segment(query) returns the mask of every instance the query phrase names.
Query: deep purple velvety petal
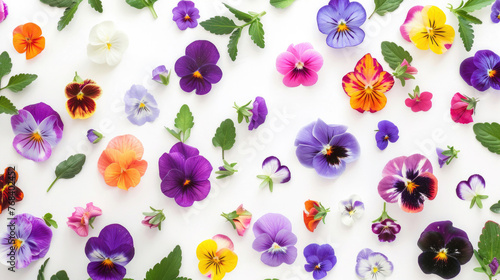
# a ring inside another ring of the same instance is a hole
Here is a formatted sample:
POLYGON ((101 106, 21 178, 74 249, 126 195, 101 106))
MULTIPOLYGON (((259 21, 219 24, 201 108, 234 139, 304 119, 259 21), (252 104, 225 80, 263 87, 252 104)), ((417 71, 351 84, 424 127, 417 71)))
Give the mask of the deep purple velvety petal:
POLYGON ((263 97, 258 96, 253 103, 253 107, 251 111, 252 115, 249 126, 249 130, 252 130, 257 128, 262 124, 265 122, 268 111, 267 106, 265 101, 263 97))
POLYGON ((199 150, 196 148, 188 145, 182 142, 178 142, 172 146, 169 152, 170 153, 181 153, 185 158, 186 159, 195 156, 199 155, 199 150))
POLYGON ((329 164, 325 156, 321 153, 318 153, 313 159, 313 166, 317 173, 321 176, 327 178, 336 178, 342 174, 345 170, 346 166, 346 162, 342 160, 340 162, 338 165, 333 165, 329 164))
POLYGON ((202 66, 198 69, 204 80, 205 80, 212 84, 218 83, 221 79, 223 74, 222 71, 217 65, 213 64, 209 64, 202 66))
POLYGON ((466 264, 472 257, 474 253, 473 252, 473 247, 471 243, 468 239, 460 237, 453 237, 446 245, 447 250, 448 248, 448 255, 457 259, 461 265, 466 264))
POLYGON ((196 63, 196 61, 192 58, 187 56, 183 56, 178 59, 175 64, 174 69, 176 73, 179 77, 192 76, 194 72, 196 72, 199 68, 199 67, 196 63))
POLYGON ((196 201, 200 201, 206 198, 210 192, 211 186, 209 180, 201 180, 197 181, 192 181, 187 187, 183 188, 181 192, 176 196, 175 195, 175 200, 178 205, 184 207, 188 207, 192 205, 196 201))
POLYGON ((319 269, 317 269, 313 271, 313 278, 316 280, 322 279, 323 278, 327 276, 327 271, 323 268, 319 269))
POLYGON ((435 260, 436 252, 424 252, 419 255, 418 259, 418 263, 422 271, 426 274, 435 274, 445 279, 450 279, 458 275, 461 269, 460 264, 457 259, 449 257, 447 261, 443 261, 435 260))
POLYGON ((471 78, 473 73, 478 69, 475 65, 474 62, 474 57, 469 57, 462 62, 460 66, 460 74, 463 79, 468 85, 472 86, 471 78))
POLYGON ((381 150, 383 150, 387 148, 388 144, 388 140, 386 138, 385 140, 386 135, 384 132, 380 131, 378 131, 375 136, 377 147, 381 150))
POLYGON ((211 83, 202 78, 196 78, 192 76, 186 76, 181 78, 180 83, 180 88, 186 92, 192 92, 194 89, 197 95, 203 95, 208 93, 211 89, 212 88, 211 83))
POLYGON ((280 214, 274 213, 268 213, 263 216, 256 221, 253 226, 253 231, 255 236, 257 237, 261 234, 266 233, 270 235, 273 241, 277 234, 281 230, 286 230, 291 231, 292 227, 291 222, 284 216, 280 214))
POLYGON ((111 251, 108 246, 104 241, 104 240, 97 237, 93 237, 89 238, 85 246, 85 253, 88 259, 92 262, 100 262, 107 258, 107 257, 111 251))
POLYGON ((110 224, 102 229, 100 233, 98 238, 103 240, 108 246, 110 250, 114 250, 123 244, 127 244, 128 245, 133 246, 133 239, 129 232, 126 228, 119 224, 110 224))
POLYGON ((220 55, 215 45, 209 41, 203 40, 196 40, 186 47, 186 53, 185 51, 186 56, 190 57, 195 60, 198 67, 208 64, 216 64, 220 57, 220 55))
MULTIPOLYGON (((320 245, 315 243, 311 243, 313 244, 310 244, 304 248, 303 254, 306 259, 309 263, 313 262, 307 259, 311 256, 316 256, 317 254, 317 250, 319 249, 320 245)), ((319 257, 317 260, 319 261, 319 257)))
POLYGON ((444 238, 445 243, 448 243, 452 238, 456 237, 460 237, 464 238, 468 240, 468 237, 465 231, 462 230, 454 227, 451 221, 439 221, 437 222, 432 223, 423 231, 425 232, 423 233, 432 231, 440 233, 444 238))
POLYGON ((316 147, 305 145, 299 145, 296 150, 296 155, 300 163, 305 166, 311 168, 313 167, 313 161, 314 157, 320 153, 322 148, 320 147, 316 147))
POLYGON ((183 185, 186 179, 184 172, 180 170, 176 169, 171 169, 167 174, 162 180, 161 185, 161 189, 162 193, 168 197, 173 198, 179 196, 182 192, 183 185))
POLYGON ((121 280, 126 274, 126 270, 124 266, 118 265, 107 266, 102 264, 102 262, 90 262, 87 267, 87 271, 90 277, 94 280, 121 280))
POLYGON ((30 220, 32 227, 32 231, 27 241, 32 248, 37 247, 36 251, 32 250, 34 254, 32 260, 37 260, 44 257, 47 253, 49 249, 52 238, 52 231, 45 223, 42 219, 32 216, 31 215, 30 220))
POLYGON ((478 69, 487 70, 492 69, 496 64, 500 62, 500 58, 497 54, 490 50, 479 50, 481 51, 477 51, 475 55, 473 60, 475 65, 478 69))
POLYGON ((330 260, 334 259, 331 257, 336 255, 335 254, 334 250, 331 245, 327 244, 324 244, 320 246, 317 251, 317 255, 321 261, 326 260, 330 260))
POLYGON ((185 163, 185 170, 186 178, 192 181, 200 181, 207 180, 210 176, 213 169, 212 166, 208 160, 202 156, 195 156, 187 159, 185 163))
POLYGON ((349 27, 349 30, 343 31, 339 31, 335 30, 329 33, 326 40, 327 45, 333 48, 340 48, 357 46, 363 42, 365 36, 365 32, 361 28, 353 26, 354 27, 349 27))
POLYGON ((263 233, 256 237, 256 238, 252 244, 252 248, 257 251, 260 252, 269 250, 272 246, 274 242, 274 241, 267 233, 263 233))
POLYGON ((471 79, 472 86, 479 91, 485 91, 491 87, 491 81, 487 71, 486 71, 482 69, 478 69, 472 74, 471 79))
POLYGON ((48 105, 42 102, 35 104, 24 107, 23 110, 25 110, 31 113, 36 122, 39 123, 44 119, 52 115, 55 115, 57 119, 56 124, 56 126, 61 130, 61 134, 64 126, 61 119, 59 114, 48 105))
POLYGON ((110 252, 110 254, 106 257, 110 258, 113 263, 119 265, 124 266, 128 264, 133 258, 135 254, 135 252, 134 247, 129 244, 122 244, 110 252))
POLYGON ((164 180, 163 179, 172 169, 183 170, 184 170, 185 158, 181 153, 177 152, 170 153, 165 153, 160 157, 159 162, 159 173, 160 179, 164 180))

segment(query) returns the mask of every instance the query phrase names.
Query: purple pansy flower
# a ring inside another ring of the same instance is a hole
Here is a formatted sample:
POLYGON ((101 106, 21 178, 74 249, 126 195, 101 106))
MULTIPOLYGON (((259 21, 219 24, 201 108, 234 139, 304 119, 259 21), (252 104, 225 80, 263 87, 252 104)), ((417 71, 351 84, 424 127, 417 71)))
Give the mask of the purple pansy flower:
POLYGON ((51 155, 52 150, 55 146, 61 140, 64 126, 59 114, 46 104, 42 102, 24 107, 22 110, 19 110, 19 114, 11 117, 11 123, 13 131, 16 135, 13 142, 13 146, 19 154, 28 159, 38 162, 47 160, 51 155))
POLYGON ((5 2, 2 1, 4 0, 0 0, 0 23, 4 21, 8 15, 8 8, 5 2))
POLYGON ((209 178, 213 168, 209 161, 199 154, 199 150, 186 144, 179 142, 170 149, 169 153, 164 153, 159 160, 159 173, 161 180, 161 190, 166 197, 174 198, 177 204, 183 207, 191 206, 196 201, 200 201, 206 198, 210 191, 211 187, 209 178))
POLYGON ((216 64, 220 57, 220 55, 215 45, 209 41, 201 40, 197 40, 188 45, 185 52, 186 55, 178 59, 175 64, 175 71, 178 76, 181 77, 180 84, 181 89, 186 92, 191 92, 196 89, 196 95, 204 95, 211 91, 212 85, 220 81, 222 77, 222 71, 216 64))
POLYGON ((285 183, 291 180, 291 174, 287 166, 281 164, 278 158, 274 156, 270 156, 263 161, 262 167, 264 174, 256 176, 260 179, 264 179, 260 186, 261 187, 269 187, 270 191, 273 192, 273 185, 275 182, 280 183, 285 183))
POLYGON ((300 130, 295 140, 296 152, 297 157, 300 163, 305 166, 310 168, 314 168, 320 176, 328 178, 335 178, 339 176, 344 172, 347 163, 352 162, 358 158, 360 154, 360 147, 355 137, 351 133, 346 133, 348 127, 341 125, 329 125, 319 119, 300 130))
POLYGON ((280 214, 268 213, 256 221, 253 226, 253 231, 256 238, 251 247, 258 252, 262 252, 261 261, 265 264, 274 267, 280 266, 282 263, 293 264, 297 256, 297 248, 294 246, 297 242, 297 236, 291 232, 292 227, 291 222, 284 216, 280 214))
POLYGON ((321 279, 327 276, 327 272, 331 270, 335 265, 337 261, 334 250, 331 245, 327 244, 320 245, 313 243, 305 247, 303 254, 306 259, 307 263, 304 267, 307 272, 313 272, 313 278, 316 280, 321 279))
POLYGON ((0 263, 19 269, 27 267, 31 262, 43 258, 49 250, 52 237, 52 231, 45 223, 43 219, 35 217, 26 213, 17 215, 7 224, 7 231, 0 240, 0 263))
POLYGON ((161 65, 152 70, 152 74, 153 80, 164 85, 168 85, 169 83, 170 76, 171 72, 168 71, 164 65, 161 65))
POLYGON ((491 10, 491 14, 490 16, 493 23, 499 23, 500 21, 500 0, 496 0, 494 4, 492 5, 491 10))
POLYGON ((372 224, 372 232, 378 235, 378 238, 380 242, 393 242, 396 238, 396 234, 400 232, 401 228, 402 227, 393 220, 389 218, 388 218, 380 222, 377 222, 372 224))
POLYGON ((464 60, 460 66, 460 75, 468 85, 472 86, 479 91, 485 91, 491 87, 497 90, 500 90, 500 56, 489 50, 479 50, 475 55, 464 60))
POLYGON ((462 265, 468 262, 473 257, 473 247, 466 234, 463 230, 453 227, 452 221, 438 221, 430 224, 422 233, 417 243, 418 247, 423 251, 418 258, 418 263, 422 271, 426 274, 435 274, 445 279, 449 279, 454 277, 459 274, 462 265))
POLYGON ((388 145, 388 142, 395 143, 399 138, 399 131, 398 127, 391 122, 387 120, 383 120, 378 123, 378 130, 375 136, 376 142, 377 142, 377 146, 380 150, 384 150, 388 145))
POLYGON ((263 97, 258 96, 253 103, 253 108, 249 110, 252 114, 249 125, 248 129, 251 130, 256 129, 262 124, 265 122, 268 111, 267 106, 265 101, 263 97))
POLYGON ((188 28, 195 28, 198 24, 197 19, 200 19, 199 10, 195 6, 194 2, 190 1, 180 1, 177 6, 172 10, 173 14, 173 21, 175 21, 177 25, 180 30, 185 30, 188 28))
POLYGON ((357 276, 361 279, 370 280, 374 279, 378 280, 382 280, 391 275, 393 271, 393 265, 384 254, 377 252, 373 252, 371 249, 365 248, 358 253, 356 266, 355 268, 357 276))
POLYGON ((151 94, 147 92, 146 88, 140 85, 133 85, 126 93, 124 98, 125 106, 125 111, 128 117, 129 121, 136 125, 142 126, 147 122, 153 122, 159 115, 160 110, 158 109, 158 105, 155 99, 151 94))
POLYGON ((328 34, 326 41, 328 45, 333 48, 340 48, 356 46, 363 42, 366 33, 359 27, 366 21, 366 11, 360 3, 347 0, 331 0, 328 5, 324 6, 318 11, 317 20, 319 31, 324 34, 328 34))
POLYGON ((475 174, 470 176, 467 181, 462 181, 457 185, 456 192, 457 196, 462 200, 471 201, 470 208, 477 204, 479 208, 482 208, 482 200, 488 198, 488 196, 483 194, 485 190, 485 181, 483 177, 479 174, 475 174))
POLYGON ((93 237, 88 240, 85 247, 85 252, 90 262, 87 267, 87 271, 90 277, 94 280, 122 280, 126 274, 126 270, 125 266, 133 259, 135 252, 132 237, 126 228, 118 224, 111 224, 102 229, 98 237, 93 237))

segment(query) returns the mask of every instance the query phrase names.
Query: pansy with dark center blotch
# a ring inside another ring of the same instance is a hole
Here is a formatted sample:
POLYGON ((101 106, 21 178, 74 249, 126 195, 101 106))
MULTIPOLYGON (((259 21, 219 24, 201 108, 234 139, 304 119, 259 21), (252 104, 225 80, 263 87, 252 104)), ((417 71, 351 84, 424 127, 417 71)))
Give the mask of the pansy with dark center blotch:
POLYGON ((453 227, 452 221, 438 221, 430 224, 422 233, 417 243, 418 247, 423 251, 418 258, 418 263, 423 272, 427 274, 435 274, 445 279, 449 279, 458 275, 461 269, 461 265, 465 264, 472 258, 473 252, 473 247, 466 234, 463 230, 453 227))
POLYGON ((24 194, 21 189, 16 186, 16 183, 19 177, 17 171, 11 167, 7 167, 5 170, 3 175, 0 175, 0 191, 1 189, 0 198, 0 214, 12 204, 10 203, 16 203, 24 199, 24 194))
POLYGON ((464 60, 460 66, 460 75, 468 85, 472 86, 479 91, 485 91, 491 87, 497 90, 500 90, 500 56, 489 50, 479 50, 475 55, 464 60))
POLYGON ((100 86, 96 84, 93 80, 87 79, 83 81, 74 81, 66 86, 65 90, 65 94, 68 99, 66 103, 66 108, 71 118, 76 119, 84 119, 88 118, 94 114, 96 109, 96 104, 95 100, 99 98, 102 92, 100 86))
POLYGON ((398 202, 400 207, 406 212, 413 213, 422 211, 424 206, 423 204, 426 199, 433 200, 437 194, 438 182, 436 177, 432 174, 433 170, 430 161, 422 155, 417 154, 408 157, 404 156, 398 157, 388 162, 382 171, 383 179, 379 182, 378 191, 381 197, 388 203, 394 203, 398 202))

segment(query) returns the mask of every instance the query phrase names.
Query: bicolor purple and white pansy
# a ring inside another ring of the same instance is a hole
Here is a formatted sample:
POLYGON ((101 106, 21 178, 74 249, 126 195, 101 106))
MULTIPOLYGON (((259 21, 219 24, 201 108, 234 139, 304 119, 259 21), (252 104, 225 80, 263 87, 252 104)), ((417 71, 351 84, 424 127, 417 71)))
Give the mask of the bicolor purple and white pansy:
POLYGON ((488 198, 488 196, 484 195, 485 187, 485 181, 483 177, 478 174, 474 174, 467 179, 469 180, 459 182, 456 189, 456 193, 459 198, 466 201, 471 201, 470 208, 477 204, 479 208, 482 208, 482 200, 488 198))
POLYGON ((357 257, 356 272, 357 276, 361 279, 370 280, 376 279, 377 280, 382 280, 391 275, 393 271, 393 265, 384 254, 377 252, 372 251, 371 249, 365 248, 359 252, 357 257))
POLYGON ((158 105, 155 99, 151 94, 147 92, 146 88, 140 85, 133 85, 126 93, 124 98, 125 106, 125 110, 129 121, 136 125, 142 126, 147 122, 153 122, 159 115, 160 110, 158 109, 158 105))
POLYGON ((291 174, 287 166, 281 164, 280 160, 274 156, 270 156, 263 161, 262 168, 264 174, 256 176, 258 178, 263 180, 259 187, 268 187, 272 193, 274 183, 285 183, 289 181, 291 177, 291 174))
POLYGON ((358 195, 352 195, 349 199, 340 201, 339 204, 339 209, 341 217, 341 220, 344 225, 350 226, 354 223, 356 219, 360 219, 364 212, 364 204, 361 199, 358 195))

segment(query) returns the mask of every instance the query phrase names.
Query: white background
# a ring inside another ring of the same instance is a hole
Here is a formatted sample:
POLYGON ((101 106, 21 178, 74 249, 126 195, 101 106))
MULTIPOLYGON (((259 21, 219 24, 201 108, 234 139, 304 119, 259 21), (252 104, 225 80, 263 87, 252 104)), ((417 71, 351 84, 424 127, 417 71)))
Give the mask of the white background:
MULTIPOLYGON (((416 261, 421 250, 415 245, 424 228, 433 221, 451 220, 455 226, 465 230, 476 249, 481 229, 487 220, 500 220, 487 208, 500 199, 498 176, 500 157, 491 153, 475 140, 471 125, 454 124, 449 116, 450 100, 456 92, 480 98, 474 122, 499 122, 500 95, 492 89, 480 94, 465 83, 459 75, 459 63, 479 50, 488 48, 500 54, 496 36, 500 27, 490 22, 489 7, 473 14, 485 21, 482 26, 474 26, 476 39, 471 53, 466 52, 459 37, 457 21, 446 8, 448 1, 418 1, 421 5, 434 4, 446 12, 448 23, 457 31, 455 43, 447 53, 441 55, 419 50, 401 37, 399 30, 408 10, 418 2, 406 0, 398 10, 383 17, 375 15, 363 25, 366 35, 364 42, 357 47, 339 50, 328 47, 325 42, 326 36, 317 30, 316 13, 327 1, 298 0, 290 7, 283 10, 272 7, 268 0, 250 1, 235 0, 226 2, 243 11, 268 12, 262 19, 265 31, 266 49, 260 49, 251 42, 246 30, 240 40, 237 60, 233 63, 227 54, 228 36, 214 36, 200 27, 180 32, 172 19, 172 9, 178 1, 158 1, 155 5, 159 18, 154 21, 148 9, 138 10, 121 1, 104 1, 104 13, 98 14, 84 0, 72 22, 61 33, 55 28, 64 9, 52 8, 35 0, 8 0, 10 15, 0 26, 0 50, 9 52, 14 65, 11 74, 25 72, 39 75, 38 79, 21 93, 2 91, 20 109, 27 105, 42 102, 49 104, 60 114, 65 126, 63 137, 47 162, 36 163, 19 156, 12 146, 13 135, 8 114, 0 116, 1 169, 13 164, 20 173, 19 185, 26 197, 15 206, 16 214, 29 213, 39 217, 50 211, 60 226, 53 233, 46 273, 47 278, 59 270, 66 270, 71 279, 88 279, 86 267, 89 262, 84 252, 86 242, 108 224, 119 223, 126 227, 134 237, 135 257, 127 266, 127 278, 143 279, 147 270, 164 257, 178 244, 182 246, 183 262, 180 275, 196 279, 205 279, 197 269, 196 246, 216 234, 227 234, 234 242, 239 261, 237 267, 224 279, 252 279, 277 278, 281 280, 313 279, 304 269, 303 248, 311 243, 332 244, 339 262, 325 279, 357 279, 354 271, 357 252, 366 247, 384 253, 395 264, 392 279, 441 279, 422 273, 416 261), (205 200, 185 209, 161 193, 157 161, 176 141, 163 127, 172 127, 175 116, 182 104, 189 104, 196 122, 187 144, 197 147, 215 168, 222 163, 220 149, 212 146, 211 139, 220 122, 227 118, 237 119, 232 103, 244 104, 259 95, 265 98, 270 112, 265 124, 254 131, 248 131, 246 124, 237 125, 236 145, 225 156, 230 162, 238 162, 239 172, 229 179, 219 180, 212 176, 212 191, 205 200), (435 200, 426 202, 424 210, 417 214, 404 213, 397 205, 388 205, 389 213, 403 228, 394 243, 380 243, 371 231, 371 221, 380 215, 383 203, 377 191, 382 169, 394 157, 422 153, 430 159, 439 182, 438 194, 435 200), (393 41, 409 50, 419 71, 417 80, 408 82, 403 89, 398 80, 387 94, 388 104, 381 112, 361 114, 351 108, 341 85, 342 76, 353 70, 357 61, 369 51, 390 72, 380 52, 380 41, 393 41), (298 162, 293 144, 297 131, 318 117, 329 123, 346 124, 361 144, 361 157, 336 180, 324 179, 298 162), (299 254, 294 264, 271 268, 260 262, 260 254, 251 248, 254 237, 251 229, 241 238, 219 213, 234 211, 242 203, 253 215, 253 222, 268 212, 283 213, 292 223, 299 254), (187 45, 197 39, 211 40, 222 54, 218 64, 225 75, 205 97, 183 92, 179 86, 179 78, 173 73, 170 86, 164 87, 150 80, 151 70, 162 63, 172 70, 176 60, 183 55, 187 45), (97 169, 98 158, 112 137, 128 133, 137 136, 144 145, 148 170, 138 186, 127 191, 107 186, 97 169), (324 56, 324 66, 319 72, 319 82, 311 87, 286 88, 275 66, 276 57, 291 44, 309 42, 324 56), (129 35, 130 45, 121 63, 115 67, 94 64, 86 57, 89 29, 104 20, 112 20, 129 35), (97 102, 97 112, 88 120, 72 120, 66 112, 64 88, 73 78, 75 70, 83 78, 93 78, 103 89, 103 95, 97 102), (134 84, 144 85, 155 97, 162 111, 155 122, 138 127, 128 121, 124 112, 123 95, 134 84), (28 61, 12 47, 12 31, 16 26, 32 21, 41 26, 47 47, 40 55, 28 61), (469 203, 459 200, 455 193, 457 183, 476 173, 484 175, 490 198, 484 201, 485 209, 469 209, 469 203), (275 186, 273 193, 258 187, 261 162, 270 155, 277 156, 293 172, 290 183, 275 186), (76 206, 84 207, 90 201, 103 210, 86 239, 67 227, 66 222, 76 206), (56 165, 74 153, 86 153, 87 161, 81 173, 73 179, 57 181, 50 193, 45 192, 53 179, 56 165), (354 194, 361 195, 367 212, 351 229, 341 224, 336 204, 354 194), (307 230, 302 219, 303 204, 308 199, 317 200, 334 210, 313 234, 307 230), (378 122, 385 119, 393 121, 400 128, 400 140, 383 151, 378 150, 374 137, 378 122), (414 113, 403 103, 416 84, 434 95, 431 111, 414 113), (140 223, 149 206, 164 209, 167 217, 161 232, 146 228, 140 223), (459 158, 440 170, 434 148, 453 145, 460 150, 459 158), (103 132, 106 137, 100 144, 91 145, 84 136, 90 127, 103 132)), ((230 16, 218 0, 195 1, 203 20, 218 15, 230 16)), ((0 268, 0 279, 34 279, 43 261, 36 261, 26 268, 13 273, 0 268)), ((488 279, 471 270, 479 264, 473 258, 455 279, 488 279)), ((373 1, 360 1, 370 15, 374 8, 373 1)), ((2 214, 0 220, 6 225, 8 215, 2 214)))

